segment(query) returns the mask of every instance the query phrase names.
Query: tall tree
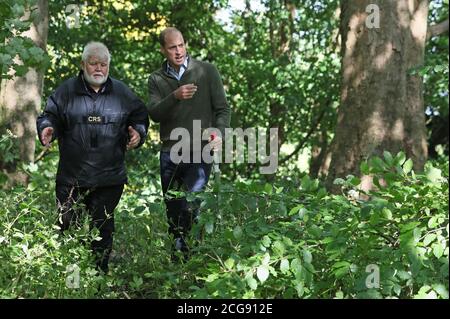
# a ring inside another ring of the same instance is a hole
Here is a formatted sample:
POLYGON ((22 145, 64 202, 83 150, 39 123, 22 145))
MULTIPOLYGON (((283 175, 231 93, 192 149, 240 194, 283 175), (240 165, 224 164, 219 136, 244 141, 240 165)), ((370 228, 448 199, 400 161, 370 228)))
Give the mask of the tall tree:
MULTIPOLYGON (((381 1, 367 0, 357 1, 341 0, 342 69, 341 80, 341 101, 332 149, 332 157, 327 182, 331 186, 335 178, 351 174, 360 175, 359 164, 369 157, 382 154, 386 150, 395 153, 403 150, 413 161, 416 172, 422 170, 427 158, 427 141, 421 76, 412 70, 422 67, 424 60, 425 43, 427 38, 427 21, 429 0, 387 0, 381 1)), ((373 184, 369 176, 363 176, 361 189, 371 189, 373 184)))
MULTIPOLYGON (((29 52, 24 54, 25 47, 15 47, 18 52, 14 52, 18 56, 11 56, 18 66, 8 78, 3 80, 1 84, 0 99, 0 105, 2 109, 2 126, 8 127, 17 138, 19 143, 17 143, 19 156, 19 161, 14 163, 0 163, 2 170, 4 170, 12 182, 26 182, 26 175, 20 173, 16 170, 18 162, 32 162, 34 158, 36 133, 35 126, 36 117, 40 108, 43 82, 43 71, 36 68, 28 68, 25 61, 21 59, 23 55, 27 56, 34 54, 38 55, 46 48, 48 29, 48 0, 38 0, 35 6, 31 7, 21 6, 24 13, 21 19, 24 21, 31 20, 32 22, 29 29, 19 36, 31 39, 35 47, 29 47, 29 52), (37 47, 42 50, 32 50, 37 47)), ((5 41, 16 43, 15 38, 10 38, 5 41)))

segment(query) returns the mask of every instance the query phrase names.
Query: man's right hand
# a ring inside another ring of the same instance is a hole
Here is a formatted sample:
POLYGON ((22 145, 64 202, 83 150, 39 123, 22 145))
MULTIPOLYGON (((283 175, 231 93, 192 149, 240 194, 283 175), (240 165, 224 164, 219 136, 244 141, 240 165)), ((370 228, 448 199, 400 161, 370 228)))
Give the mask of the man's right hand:
POLYGON ((197 86, 194 84, 187 84, 182 86, 181 86, 176 90, 174 92, 175 98, 179 100, 182 100, 191 99, 197 90, 197 86))
POLYGON ((50 146, 50 142, 52 139, 53 134, 54 130, 52 127, 47 127, 43 129, 41 135, 41 140, 44 145, 44 146, 48 147, 50 146))

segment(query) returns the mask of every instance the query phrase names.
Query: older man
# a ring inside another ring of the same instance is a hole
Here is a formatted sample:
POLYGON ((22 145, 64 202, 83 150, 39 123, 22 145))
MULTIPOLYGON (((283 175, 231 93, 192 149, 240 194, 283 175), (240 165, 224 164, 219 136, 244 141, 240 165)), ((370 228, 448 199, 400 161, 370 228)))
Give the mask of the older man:
POLYGON ((91 227, 99 229, 101 240, 92 242, 92 248, 96 255, 98 268, 106 273, 108 269, 108 261, 112 246, 114 226, 113 212, 121 197, 124 185, 128 180, 124 161, 126 150, 138 147, 144 143, 148 127, 148 114, 142 101, 121 81, 109 77, 110 54, 106 46, 99 42, 90 42, 85 47, 82 55, 81 68, 78 76, 69 79, 60 85, 49 98, 44 112, 37 119, 38 135, 42 144, 48 146, 54 139, 58 139, 60 157, 56 180, 56 197, 60 213, 59 224, 63 232, 73 223, 77 223, 80 216, 80 206, 84 206, 92 217, 91 227))
POLYGON ((203 149, 220 148, 225 129, 230 125, 230 110, 220 75, 216 67, 212 64, 194 59, 187 54, 185 42, 182 33, 175 28, 170 27, 162 31, 159 39, 161 52, 166 59, 163 63, 161 68, 152 73, 149 78, 149 114, 152 120, 160 123, 160 134, 162 142, 162 147, 160 155, 161 182, 166 204, 169 227, 169 231, 174 237, 175 241, 174 245, 175 249, 187 253, 188 249, 186 238, 198 211, 198 207, 189 207, 186 198, 176 199, 169 198, 168 191, 172 189, 182 189, 191 192, 197 192, 203 190, 208 181, 212 165, 203 156, 203 149), (208 142, 203 136, 196 136, 195 132, 206 132, 211 128, 217 128, 217 137, 206 147, 208 142), (189 137, 185 142, 171 139, 171 135, 179 129, 188 133, 189 137), (182 161, 176 160, 178 153, 184 153, 182 161), (176 148, 181 145, 181 149, 176 148))

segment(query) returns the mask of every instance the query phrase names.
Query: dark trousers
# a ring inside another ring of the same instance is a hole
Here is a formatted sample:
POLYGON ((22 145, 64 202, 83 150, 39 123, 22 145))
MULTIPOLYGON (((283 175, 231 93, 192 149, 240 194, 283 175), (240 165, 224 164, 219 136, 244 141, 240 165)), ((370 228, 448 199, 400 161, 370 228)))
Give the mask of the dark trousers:
POLYGON ((167 194, 169 190, 192 192, 198 192, 204 189, 209 179, 212 165, 204 163, 182 163, 177 164, 171 161, 170 156, 170 152, 161 152, 160 157, 160 169, 162 189, 164 195, 169 226, 169 233, 173 234, 174 238, 179 238, 184 242, 186 237, 192 226, 193 221, 197 216, 199 212, 199 200, 189 203, 185 197, 181 198, 171 198, 171 194, 167 194))
POLYGON ((108 271, 108 260, 112 249, 114 226, 114 221, 113 212, 120 200, 124 186, 120 185, 106 187, 90 188, 83 188, 72 186, 56 184, 56 194, 59 211, 58 225, 61 227, 61 231, 65 231, 73 224, 79 226, 82 210, 85 209, 91 216, 90 228, 96 227, 100 233, 101 241, 92 241, 91 246, 96 258, 97 268, 103 270, 106 274, 108 271))

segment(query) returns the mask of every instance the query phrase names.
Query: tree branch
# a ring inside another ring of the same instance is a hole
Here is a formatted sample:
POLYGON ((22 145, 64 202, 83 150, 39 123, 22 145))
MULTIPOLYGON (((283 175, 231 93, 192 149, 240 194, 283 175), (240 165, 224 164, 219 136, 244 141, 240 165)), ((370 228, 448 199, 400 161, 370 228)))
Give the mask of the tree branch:
POLYGON ((319 115, 314 125, 311 126, 310 129, 304 139, 300 142, 292 153, 288 155, 284 158, 279 161, 279 165, 283 164, 289 160, 301 150, 306 142, 312 134, 317 128, 319 124, 325 113, 325 112, 324 108, 321 113, 319 115))
POLYGON ((36 158, 34 161, 34 163, 36 163, 43 159, 49 152, 50 147, 44 147, 44 148, 41 152, 36 158))
POLYGON ((438 36, 444 33, 449 31, 449 19, 447 19, 439 23, 432 25, 428 27, 427 36, 427 40, 435 36, 438 36))

